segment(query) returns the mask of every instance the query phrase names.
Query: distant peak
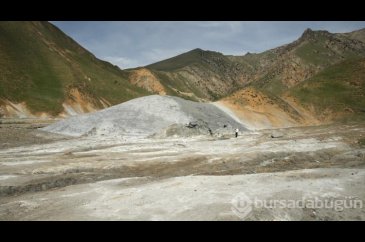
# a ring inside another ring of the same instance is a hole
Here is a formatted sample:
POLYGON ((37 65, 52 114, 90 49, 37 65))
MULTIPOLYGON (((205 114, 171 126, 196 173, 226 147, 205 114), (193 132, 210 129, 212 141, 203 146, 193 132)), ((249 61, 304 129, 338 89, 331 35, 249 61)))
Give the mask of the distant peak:
POLYGON ((196 48, 190 51, 194 52, 202 52, 204 51, 200 48, 196 48))
POLYGON ((303 32, 303 33, 301 37, 303 39, 305 39, 313 35, 314 31, 312 29, 308 28, 303 32))
POLYGON ((315 31, 309 28, 307 28, 303 33, 300 39, 303 40, 307 40, 314 39, 320 36, 326 36, 328 37, 332 34, 327 31, 323 30, 319 30, 315 31))
POLYGON ((314 32, 311 28, 307 28, 303 33, 303 34, 308 33, 314 32))

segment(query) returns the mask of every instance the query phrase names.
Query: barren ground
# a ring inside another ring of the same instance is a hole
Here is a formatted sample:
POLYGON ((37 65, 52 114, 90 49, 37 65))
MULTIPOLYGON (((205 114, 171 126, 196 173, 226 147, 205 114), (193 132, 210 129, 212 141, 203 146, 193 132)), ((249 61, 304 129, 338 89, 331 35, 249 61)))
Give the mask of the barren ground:
POLYGON ((355 198, 365 202, 365 147, 358 144, 358 140, 365 137, 365 124, 335 125, 280 129, 284 136, 279 138, 271 138, 272 130, 267 130, 242 132, 237 139, 233 137, 215 138, 204 136, 193 138, 146 139, 127 140, 123 138, 72 138, 47 133, 36 129, 46 124, 33 121, 28 123, 12 123, 0 124, 0 220, 243 220, 365 220, 365 208, 346 208, 341 211, 331 208, 263 208, 256 207, 246 216, 237 216, 232 199, 243 193, 251 200, 290 199, 299 200, 303 198, 336 199, 355 198))

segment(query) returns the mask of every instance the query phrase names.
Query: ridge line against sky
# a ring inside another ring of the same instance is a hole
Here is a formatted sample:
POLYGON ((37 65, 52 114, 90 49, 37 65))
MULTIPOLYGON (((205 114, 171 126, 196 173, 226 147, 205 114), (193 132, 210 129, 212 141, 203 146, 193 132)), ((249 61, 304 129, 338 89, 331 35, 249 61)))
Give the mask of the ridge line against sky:
POLYGON ((333 33, 343 33, 365 28, 365 21, 311 21, 307 22, 299 21, 245 21, 239 22, 223 21, 217 22, 205 21, 83 21, 49 21, 68 35, 100 59, 108 61, 122 69, 148 65, 183 53, 196 48, 207 50, 217 51, 227 55, 243 55, 248 52, 259 53, 291 42, 299 38, 305 29, 310 28, 314 30, 326 30, 333 33))

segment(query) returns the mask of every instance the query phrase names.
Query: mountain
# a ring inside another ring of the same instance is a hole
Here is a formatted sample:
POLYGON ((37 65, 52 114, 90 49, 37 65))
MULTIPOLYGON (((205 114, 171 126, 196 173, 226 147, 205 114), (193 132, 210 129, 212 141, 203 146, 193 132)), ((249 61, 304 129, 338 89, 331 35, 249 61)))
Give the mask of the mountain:
POLYGON ((209 51, 205 51, 201 49, 194 49, 194 50, 166 60, 146 66, 145 68, 151 72, 158 78, 168 94, 179 96, 189 99, 201 101, 204 100, 216 100, 232 92, 242 85, 245 81, 243 74, 242 76, 244 65, 231 61, 229 57, 217 52, 209 51))
POLYGON ((333 113, 325 117, 321 116, 323 110, 328 110, 334 107, 329 100, 326 105, 318 100, 328 98, 328 92, 317 91, 315 83, 323 79, 323 86, 321 90, 327 89, 332 81, 339 83, 358 83, 344 92, 345 86, 340 86, 330 92, 332 101, 338 100, 344 109, 362 114, 358 105, 362 105, 361 98, 365 92, 362 88, 363 74, 360 67, 365 54, 365 29, 343 34, 336 34, 325 31, 314 31, 307 28, 300 38, 289 44, 260 53, 248 53, 243 56, 226 56, 219 53, 197 49, 175 57, 147 66, 145 67, 157 77, 164 86, 171 87, 175 84, 174 88, 168 89, 169 94, 182 96, 187 93, 189 98, 206 101, 216 101, 231 108, 246 121, 251 120, 249 126, 260 127, 272 126, 276 127, 303 124, 315 124, 353 115, 347 111, 341 112, 338 108, 334 108, 333 113), (303 98, 305 92, 313 92, 315 99, 303 98), (331 79, 331 73, 336 73, 340 74, 342 70, 347 75, 337 75, 335 80, 331 79), (348 94, 347 102, 341 103, 348 94), (350 79, 355 79, 358 81, 351 82, 350 79))
POLYGON ((314 125, 333 122, 334 121, 365 121, 365 58, 355 58, 343 61, 323 69, 318 73, 287 90, 276 94, 265 89, 257 88, 253 85, 243 88, 224 98, 218 101, 218 104, 225 106, 234 111, 237 116, 245 123, 247 127, 254 128, 286 127, 302 125, 314 125))
POLYGON ((365 56, 364 30, 357 31, 347 34, 333 34, 326 31, 314 31, 307 29, 300 38, 292 43, 270 50, 257 54, 253 54, 249 53, 243 56, 226 56, 221 53, 196 49, 169 59, 146 66, 146 67, 158 77, 163 85, 167 87, 175 86, 170 91, 177 95, 180 93, 190 93, 191 96, 208 100, 216 100, 227 95, 240 88, 251 84, 260 89, 264 89, 272 92, 276 94, 284 91, 307 79, 327 67, 347 59, 365 56))
POLYGON ((226 104, 232 106, 236 110, 238 115, 249 117, 260 115, 250 123, 255 126, 260 126, 260 121, 266 121, 266 126, 282 127, 289 126, 325 123, 347 119, 365 119, 365 114, 363 110, 365 93, 364 84, 365 80, 364 71, 365 46, 364 29, 345 34, 333 34, 326 31, 314 31, 307 29, 299 39, 290 44, 264 52, 254 57, 258 59, 257 77, 253 77, 247 86, 222 100, 226 104), (239 98, 240 93, 244 98, 239 98))
POLYGON ((267 51, 274 56, 273 60, 270 64, 265 66, 266 71, 260 70, 261 75, 255 86, 266 89, 275 93, 282 92, 309 78, 325 68, 345 60, 365 56, 365 46, 364 42, 358 40, 342 34, 333 34, 326 31, 314 31, 307 29, 299 39, 290 44, 267 51))
POLYGON ((364 85, 365 29, 346 33, 333 33, 308 29, 294 42, 259 53, 250 53, 240 56, 233 56, 207 50, 195 49, 177 56, 144 67, 122 70, 107 62, 98 59, 56 27, 47 22, 0 22, 0 115, 8 117, 15 116, 64 116, 92 111, 118 104, 137 97, 154 94, 176 96, 195 101, 215 103, 231 110, 248 126, 257 128, 320 124, 340 120, 365 119, 364 104, 364 85))
POLYGON ((128 81, 128 73, 109 63, 98 59, 52 24, 47 22, 9 22, 1 21, 0 27, 0 115, 13 116, 33 116, 50 115, 54 116, 71 114, 79 112, 89 112, 148 94, 144 89, 135 86, 128 81))

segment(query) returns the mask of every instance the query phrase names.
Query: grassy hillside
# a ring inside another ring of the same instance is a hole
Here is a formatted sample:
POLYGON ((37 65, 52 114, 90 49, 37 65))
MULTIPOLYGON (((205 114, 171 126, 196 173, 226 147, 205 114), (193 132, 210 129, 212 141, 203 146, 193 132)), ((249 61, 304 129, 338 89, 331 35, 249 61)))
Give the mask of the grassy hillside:
POLYGON ((348 60, 347 60, 332 66, 326 69, 295 87, 289 91, 290 94, 298 99, 303 106, 313 108, 318 116, 325 118, 326 115, 338 114, 340 116, 334 118, 340 118, 344 115, 349 116, 365 117, 365 58, 348 60))
POLYGON ((156 70, 161 71, 170 71, 185 67, 185 66, 190 65, 194 63, 198 63, 202 60, 201 59, 203 52, 204 51, 198 48, 191 51, 182 54, 162 61, 146 66, 147 68, 156 70))
POLYGON ((121 70, 109 63, 98 59, 53 25, 47 22, 0 22, 0 107, 7 100, 17 103, 24 101, 31 112, 46 112, 56 116, 63 111, 62 105, 66 100, 81 102, 74 94, 81 95, 81 99, 97 108, 103 108, 103 102, 113 105, 141 96, 156 93, 178 96, 195 101, 214 101, 224 98, 246 106, 251 111, 258 107, 268 110, 274 107, 282 113, 286 113, 294 121, 301 119, 301 111, 312 119, 313 110, 320 119, 337 119, 343 117, 362 117, 364 113, 364 85, 365 29, 342 34, 335 34, 324 31, 313 31, 308 29, 294 42, 260 53, 251 53, 241 56, 227 56, 217 52, 198 49, 137 69, 121 70), (268 102, 263 105, 254 102, 256 92, 267 98, 268 102), (285 99, 289 95, 299 102, 294 103, 285 99), (236 95, 241 89, 245 95, 236 95), (246 102, 239 102, 241 97, 245 98, 246 102), (243 90, 251 90, 250 95, 243 90), (300 109, 302 105, 306 110, 300 109))
POLYGON ((307 29, 300 38, 292 43, 262 53, 262 57, 271 52, 271 59, 265 58, 259 60, 263 67, 256 73, 256 77, 252 84, 260 89, 269 91, 276 95, 281 95, 282 93, 308 79, 325 69, 333 65, 349 59, 365 57, 365 44, 362 42, 347 35, 341 34, 333 34, 326 31, 314 31, 307 29))
POLYGON ((166 88, 168 94, 173 95, 180 96, 184 98, 195 100, 216 100, 225 96, 238 88, 240 88, 245 81, 240 79, 244 78, 239 72, 245 68, 243 63, 232 61, 230 57, 217 52, 210 51, 206 51, 199 49, 196 49, 169 59, 146 66, 150 70, 155 73, 166 88))
POLYGON ((101 106, 99 99, 103 98, 112 104, 119 103, 148 93, 147 92, 130 84, 127 79, 127 75, 117 67, 96 58, 57 28, 48 22, 0 22, 0 98, 15 102, 25 102, 32 112, 48 112, 55 115, 63 111, 62 104, 69 96, 70 90, 76 88, 91 102, 97 107, 101 106))
POLYGON ((196 99, 215 100, 227 96, 241 88, 252 86, 262 91, 269 92, 273 95, 279 95, 330 66, 348 59, 365 57, 365 44, 362 40, 364 29, 347 34, 335 34, 324 31, 314 31, 307 29, 297 41, 257 54, 249 53, 243 56, 226 56, 220 53, 196 49, 169 59, 145 67, 153 71, 166 88, 169 94, 185 97, 180 93, 191 93, 190 97, 195 97, 196 99))
MULTIPOLYGON (((294 119, 299 118, 299 123, 310 124, 320 122, 330 122, 336 120, 365 120, 365 54, 364 29, 345 34, 333 34, 326 31, 313 31, 308 28, 297 41, 259 54, 249 54, 241 57, 237 56, 230 57, 232 61, 243 63, 250 78, 245 87, 264 94, 271 99, 270 105, 274 105, 294 119), (297 111, 293 112, 292 106, 297 111)), ((236 108, 242 112, 241 108, 256 110, 258 105, 254 104, 255 95, 244 97, 248 100, 236 108)), ((239 103, 234 93, 223 100, 234 100, 239 103)), ((271 112, 271 117, 282 117, 279 111, 271 112)))

